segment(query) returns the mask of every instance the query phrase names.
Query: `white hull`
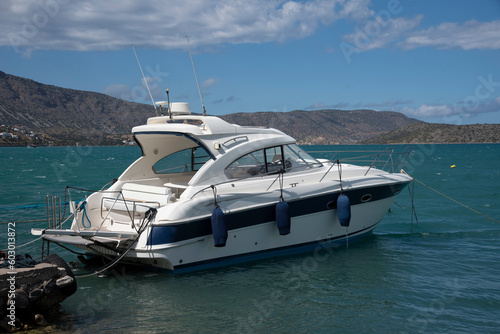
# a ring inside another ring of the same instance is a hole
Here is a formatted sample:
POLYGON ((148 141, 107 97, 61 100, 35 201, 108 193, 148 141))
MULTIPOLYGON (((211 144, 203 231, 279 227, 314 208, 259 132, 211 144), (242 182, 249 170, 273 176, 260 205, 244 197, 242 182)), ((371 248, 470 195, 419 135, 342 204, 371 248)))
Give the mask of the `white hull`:
MULTIPOLYGON (((211 235, 189 239, 176 243, 148 246, 141 249, 131 249, 123 259, 125 262, 170 270, 177 272, 202 269, 281 255, 308 252, 320 247, 329 247, 340 244, 345 244, 349 239, 353 241, 370 233, 386 213, 393 201, 393 196, 377 201, 355 205, 351 207, 352 216, 349 228, 343 227, 339 224, 336 210, 330 210, 291 218, 291 233, 287 235, 279 235, 275 221, 229 231, 226 247, 214 247, 214 239, 211 235)), ((93 245, 91 249, 85 246, 79 246, 90 253, 98 255, 117 256, 113 251, 93 245), (96 253, 97 248, 101 253, 96 253)))

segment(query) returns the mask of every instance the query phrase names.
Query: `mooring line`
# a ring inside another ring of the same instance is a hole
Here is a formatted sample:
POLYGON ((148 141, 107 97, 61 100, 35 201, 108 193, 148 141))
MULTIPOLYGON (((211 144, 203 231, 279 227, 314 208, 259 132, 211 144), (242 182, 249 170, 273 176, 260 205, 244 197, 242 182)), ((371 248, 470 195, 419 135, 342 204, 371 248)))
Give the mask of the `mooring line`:
POLYGON ((421 181, 411 176, 403 170, 401 170, 401 172, 411 177, 416 181, 422 185, 442 196, 468 209, 493 221, 497 223, 500 223, 500 221, 491 217, 472 208, 464 204, 463 204, 456 200, 450 197, 427 185, 421 181))
MULTIPOLYGON (((28 245, 37 241, 41 239, 43 237, 41 236, 24 244, 20 245, 16 245, 16 249, 18 249, 28 245)), ((3 252, 7 252, 7 249, 3 250, 1 251, 3 252)))
POLYGON ((18 221, 2 222, 0 222, 0 224, 4 224, 17 223, 25 223, 36 222, 40 222, 47 221, 47 219, 39 219, 37 220, 32 220, 18 221))

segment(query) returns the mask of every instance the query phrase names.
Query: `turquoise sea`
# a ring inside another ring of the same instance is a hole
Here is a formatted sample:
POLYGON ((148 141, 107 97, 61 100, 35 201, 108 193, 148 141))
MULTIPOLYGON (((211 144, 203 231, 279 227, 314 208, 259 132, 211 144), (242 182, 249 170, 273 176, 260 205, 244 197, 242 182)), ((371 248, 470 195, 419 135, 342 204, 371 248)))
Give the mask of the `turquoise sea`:
MULTIPOLYGON (((62 303, 64 314, 56 324, 36 331, 36 333, 384 333, 500 333, 500 224, 468 209, 415 182, 415 208, 418 219, 412 222, 410 192, 405 189, 372 235, 356 243, 326 251, 271 259, 180 275, 144 272, 127 267, 105 275, 78 279, 78 292, 62 303)), ((31 227, 44 227, 44 222, 18 222, 46 218, 45 205, 47 194, 59 195, 64 202, 64 189, 68 185, 96 191, 117 176, 140 155, 139 147, 40 147, 36 148, 0 148, 0 245, 3 250, 7 244, 7 222, 15 221, 17 252, 39 256, 41 243, 37 242, 20 247, 34 238, 30 233, 31 227), (15 208, 29 205, 43 205, 39 207, 15 208)), ((468 145, 414 145, 415 153, 406 169, 413 177, 436 190, 498 221, 500 217, 500 144, 468 145)), ((382 148, 371 146, 344 146, 310 147, 305 150, 369 149, 382 148)), ((79 262, 73 254, 54 245, 50 248, 69 262, 79 262)), ((81 265, 73 270, 81 274, 89 270, 81 265)))

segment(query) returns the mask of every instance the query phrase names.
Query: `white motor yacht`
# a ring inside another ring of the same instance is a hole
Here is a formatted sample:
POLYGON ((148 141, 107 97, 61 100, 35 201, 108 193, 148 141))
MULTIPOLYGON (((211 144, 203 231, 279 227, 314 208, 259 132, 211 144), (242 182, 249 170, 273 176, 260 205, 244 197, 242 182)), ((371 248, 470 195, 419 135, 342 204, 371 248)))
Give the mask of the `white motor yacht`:
POLYGON ((73 245, 83 249, 89 255, 98 255, 128 263, 169 270, 176 272, 224 265, 284 254, 312 251, 318 246, 327 247, 353 241, 370 233, 382 219, 398 194, 413 179, 404 173, 384 171, 371 165, 362 166, 314 158, 297 145, 295 139, 276 129, 235 125, 213 116, 192 115, 188 104, 161 102, 161 106, 168 111, 167 115, 148 118, 147 124, 134 127, 132 131, 135 140, 142 150, 142 156, 129 166, 109 188, 93 193, 79 203, 71 202, 71 228, 32 229, 32 233, 52 242, 73 245))

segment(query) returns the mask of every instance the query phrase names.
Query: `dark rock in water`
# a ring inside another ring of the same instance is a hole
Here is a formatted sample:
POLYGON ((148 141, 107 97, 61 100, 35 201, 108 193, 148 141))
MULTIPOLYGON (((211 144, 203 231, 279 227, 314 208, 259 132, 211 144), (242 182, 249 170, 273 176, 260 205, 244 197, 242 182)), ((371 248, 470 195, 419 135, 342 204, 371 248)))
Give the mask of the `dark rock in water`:
POLYGON ((49 324, 48 323, 43 315, 39 314, 35 314, 34 320, 35 318, 35 323, 40 326, 45 325, 49 324))
POLYGON ((30 306, 30 302, 29 301, 28 296, 24 290, 22 289, 15 289, 15 294, 13 298, 9 298, 8 303, 8 305, 13 304, 15 304, 16 308, 22 309, 26 309, 30 306))
POLYGON ((47 319, 57 316, 61 308, 60 303, 77 291, 77 284, 73 273, 65 261, 55 254, 51 254, 43 263, 36 264, 28 254, 19 259, 24 264, 24 268, 18 263, 14 266, 3 267, 0 271, 0 332, 9 332, 15 329, 27 329, 48 324, 47 319))
POLYGON ((43 295, 44 291, 41 289, 36 288, 32 290, 31 290, 29 294, 29 301, 32 302, 36 301, 38 299, 43 295))
POLYGON ((43 291, 45 295, 49 295, 53 293, 54 288, 56 288, 56 282, 54 278, 52 278, 44 283, 43 287, 43 291))
POLYGON ((56 281, 56 285, 61 291, 65 296, 69 296, 76 292, 76 279, 68 275, 64 276, 64 277, 60 278, 56 281))

